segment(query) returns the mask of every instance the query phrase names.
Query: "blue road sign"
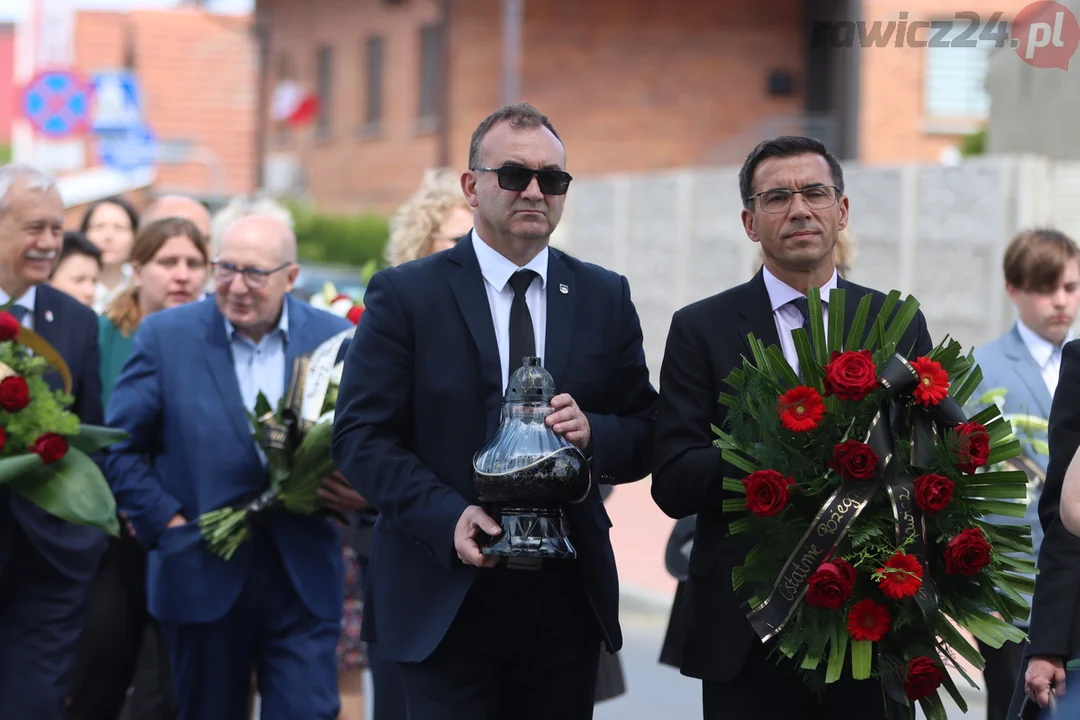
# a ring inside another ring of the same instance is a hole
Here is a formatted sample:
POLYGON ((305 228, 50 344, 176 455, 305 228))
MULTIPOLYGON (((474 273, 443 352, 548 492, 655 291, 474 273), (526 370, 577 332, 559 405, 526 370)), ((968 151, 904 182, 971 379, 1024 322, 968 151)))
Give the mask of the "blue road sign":
POLYGON ((99 159, 102 163, 117 170, 128 171, 156 165, 158 150, 158 142, 156 136, 149 127, 144 124, 126 131, 111 133, 100 138, 98 144, 99 159))
POLYGON ((143 125, 141 88, 136 74, 128 70, 100 71, 90 76, 94 91, 92 106, 90 112, 90 126, 93 133, 102 134, 136 130, 143 125))
POLYGON ((22 98, 22 112, 35 131, 53 138, 65 138, 80 135, 86 132, 92 86, 76 73, 62 70, 39 72, 25 87, 22 98))

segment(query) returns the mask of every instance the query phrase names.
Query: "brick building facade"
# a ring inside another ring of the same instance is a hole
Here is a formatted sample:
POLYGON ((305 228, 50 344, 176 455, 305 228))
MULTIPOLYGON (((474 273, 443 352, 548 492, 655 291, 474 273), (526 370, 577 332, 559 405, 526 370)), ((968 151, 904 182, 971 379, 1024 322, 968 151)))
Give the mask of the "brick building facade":
MULTIPOLYGON (((168 10, 138 10, 126 13, 85 11, 77 12, 75 30, 75 65, 83 74, 128 68, 136 72, 142 89, 144 116, 158 138, 164 141, 188 141, 192 147, 190 162, 158 164, 154 193, 183 192, 214 202, 233 194, 251 192, 256 186, 257 46, 248 15, 212 15, 189 8, 168 10)), ((87 138, 87 168, 99 165, 94 139, 87 138)))
POLYGON ((507 60, 506 7, 521 6, 518 95, 549 115, 568 147, 569 171, 578 176, 739 161, 764 123, 796 123, 812 104, 841 110, 845 99, 808 84, 806 67, 814 62, 802 40, 805 30, 804 0, 763 0, 753 3, 690 2, 659 3, 654 0, 577 0, 573 2, 486 0, 256 0, 256 20, 264 39, 263 107, 268 107, 276 84, 293 79, 321 97, 322 111, 312 126, 291 130, 267 121, 263 135, 267 186, 285 189, 298 183, 323 207, 341 210, 394 207, 416 187, 424 168, 439 164, 465 167, 470 136, 480 119, 504 102, 504 64, 507 60))
POLYGON ((513 46, 520 46, 515 98, 528 100, 549 115, 567 144, 569 169, 576 176, 738 163, 759 139, 793 131, 823 138, 843 158, 874 164, 937 160, 987 121, 985 70, 991 50, 983 39, 970 49, 955 41, 973 16, 985 25, 997 12, 1005 23, 1025 4, 1023 0, 958 2, 946 0, 761 0, 754 2, 620 0, 256 0, 256 21, 264 39, 263 108, 278 82, 291 78, 323 98, 323 111, 313 127, 290 130, 267 123, 263 133, 267 185, 283 191, 299 186, 321 206, 340 210, 394 206, 412 190, 425 167, 441 164, 464 167, 470 134, 482 117, 507 99, 505 65, 514 63, 513 46), (847 45, 819 32, 830 23, 848 23, 857 37, 847 45), (892 21, 892 37, 876 46, 858 40, 858 33, 886 32, 892 21), (944 28, 948 29, 949 48, 924 47, 944 28), (904 22, 933 21, 933 26, 909 35, 904 22), (506 33, 514 8, 519 8, 519 35, 506 33))

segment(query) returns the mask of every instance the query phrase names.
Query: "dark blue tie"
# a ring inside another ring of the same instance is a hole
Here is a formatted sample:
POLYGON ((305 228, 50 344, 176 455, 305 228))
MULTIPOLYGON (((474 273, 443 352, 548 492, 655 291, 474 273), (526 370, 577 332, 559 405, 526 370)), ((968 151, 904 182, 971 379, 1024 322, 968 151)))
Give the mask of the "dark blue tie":
POLYGON ((16 304, 9 307, 8 312, 21 324, 28 313, 29 309, 21 305, 16 304))
POLYGON ((811 355, 816 356, 809 311, 809 299, 806 297, 800 297, 790 302, 799 310, 803 320, 803 328, 808 335, 811 355))

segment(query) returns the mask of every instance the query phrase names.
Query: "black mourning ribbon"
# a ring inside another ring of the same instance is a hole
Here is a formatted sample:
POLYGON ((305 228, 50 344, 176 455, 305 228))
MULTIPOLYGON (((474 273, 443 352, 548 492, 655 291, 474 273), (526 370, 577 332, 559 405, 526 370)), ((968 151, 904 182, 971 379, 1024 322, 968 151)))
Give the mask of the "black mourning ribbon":
POLYGON ((908 438, 911 443, 910 467, 929 468, 934 462, 936 445, 944 431, 967 420, 960 406, 950 395, 931 407, 910 403, 912 392, 919 382, 919 375, 903 356, 895 353, 878 372, 878 381, 886 393, 864 441, 879 456, 875 476, 870 480, 848 480, 828 499, 783 567, 768 597, 746 615, 763 642, 775 637, 787 623, 806 591, 809 578, 822 562, 830 556, 879 487, 886 488, 893 508, 898 546, 911 539, 906 552, 918 559, 923 568, 922 582, 915 599, 927 620, 938 611, 937 595, 926 561, 927 542, 925 520, 914 498, 914 478, 907 471, 897 454, 897 439, 908 438))

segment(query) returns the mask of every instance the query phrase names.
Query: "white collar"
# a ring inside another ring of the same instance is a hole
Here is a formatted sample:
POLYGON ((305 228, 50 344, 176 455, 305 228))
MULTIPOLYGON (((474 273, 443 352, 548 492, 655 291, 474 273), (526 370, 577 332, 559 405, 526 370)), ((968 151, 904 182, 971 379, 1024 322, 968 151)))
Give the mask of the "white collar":
MULTIPOLYGON (((1039 368, 1045 368, 1055 352, 1060 352, 1061 348, 1036 333, 1018 319, 1016 325, 1022 340, 1039 368)), ((1072 338, 1073 334, 1070 328, 1064 342, 1068 343, 1072 338)))
MULTIPOLYGON (((763 265, 763 276, 773 312, 797 299, 806 297, 806 295, 791 287, 775 276, 763 265)), ((830 291, 837 287, 838 277, 835 267, 831 278, 820 289, 821 300, 827 304, 830 291)))
MULTIPOLYGON (((36 293, 36 286, 32 285, 21 297, 16 300, 16 304, 26 308, 32 315, 35 309, 36 293)), ((9 303, 11 299, 3 290, 0 290, 0 305, 5 305, 9 303)))
POLYGON ((508 281, 515 272, 521 269, 534 270, 540 277, 542 289, 546 288, 549 249, 546 245, 531 261, 521 268, 493 249, 480 238, 474 228, 472 234, 474 240, 473 245, 483 277, 501 294, 508 285, 508 281))
MULTIPOLYGON (((283 299, 283 306, 279 322, 275 330, 281 332, 286 342, 289 337, 289 303, 287 297, 283 299)), ((237 330, 230 321, 223 315, 226 331, 226 336, 231 342, 234 338, 234 334, 237 330)))

